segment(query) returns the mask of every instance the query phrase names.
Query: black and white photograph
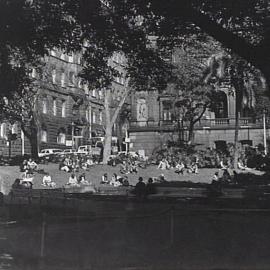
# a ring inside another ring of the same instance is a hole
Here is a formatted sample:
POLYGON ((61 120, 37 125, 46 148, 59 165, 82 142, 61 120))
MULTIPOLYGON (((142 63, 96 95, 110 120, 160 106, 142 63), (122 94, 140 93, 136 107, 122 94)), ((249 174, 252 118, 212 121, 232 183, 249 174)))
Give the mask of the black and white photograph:
POLYGON ((270 270, 270 12, 270 0, 22 0, 0 0, 0 270, 270 270))

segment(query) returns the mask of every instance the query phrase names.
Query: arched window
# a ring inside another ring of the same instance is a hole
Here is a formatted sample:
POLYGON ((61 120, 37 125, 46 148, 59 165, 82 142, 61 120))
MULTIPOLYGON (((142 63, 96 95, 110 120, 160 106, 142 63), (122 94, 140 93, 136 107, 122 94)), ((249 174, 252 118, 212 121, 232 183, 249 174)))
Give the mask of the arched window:
POLYGON ((48 102, 47 97, 43 97, 42 102, 42 113, 47 114, 48 108, 48 102))
POLYGON ((172 119, 172 103, 169 101, 164 101, 163 104, 163 120, 166 121, 171 121, 172 119))
POLYGON ((228 108, 227 95, 222 91, 218 91, 216 95, 216 99, 214 107, 215 118, 228 118, 228 108))
POLYGON ((47 128, 46 127, 43 123, 41 127, 41 142, 45 142, 45 144, 48 140, 47 128))
POLYGON ((1 138, 6 139, 7 137, 7 124, 6 123, 2 123, 1 126, 0 130, 0 134, 1 138))
POLYGON ((57 138, 57 143, 60 144, 65 144, 66 142, 66 132, 64 128, 61 128, 58 133, 57 138))
POLYGON ((18 127, 17 123, 14 123, 11 127, 11 133, 14 134, 18 134, 18 127))

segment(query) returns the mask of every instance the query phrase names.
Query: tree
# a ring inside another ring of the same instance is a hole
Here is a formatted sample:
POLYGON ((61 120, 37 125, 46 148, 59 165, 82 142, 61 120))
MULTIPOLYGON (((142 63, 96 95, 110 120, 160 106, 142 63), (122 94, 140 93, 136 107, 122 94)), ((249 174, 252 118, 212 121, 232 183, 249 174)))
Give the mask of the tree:
POLYGON ((181 47, 175 48, 173 53, 174 63, 174 67, 173 72, 174 76, 173 85, 173 90, 171 90, 175 96, 174 104, 175 114, 175 120, 178 120, 178 128, 183 130, 183 125, 184 123, 188 125, 188 142, 192 144, 194 138, 193 134, 195 125, 205 113, 206 109, 210 107, 215 89, 214 85, 209 84, 209 80, 216 76, 215 75, 212 69, 210 72, 208 62, 213 60, 216 55, 221 52, 222 49, 220 45, 208 36, 204 36, 204 41, 198 37, 198 34, 186 35, 185 36, 181 43, 181 47))
POLYGON ((12 123, 12 122, 16 122, 20 123, 20 126, 26 137, 28 138, 31 145, 31 153, 33 157, 38 157, 38 142, 39 120, 38 111, 36 108, 38 96, 37 94, 37 90, 33 88, 29 88, 24 90, 20 93, 15 93, 12 99, 1 99, 2 117, 8 120, 12 123))

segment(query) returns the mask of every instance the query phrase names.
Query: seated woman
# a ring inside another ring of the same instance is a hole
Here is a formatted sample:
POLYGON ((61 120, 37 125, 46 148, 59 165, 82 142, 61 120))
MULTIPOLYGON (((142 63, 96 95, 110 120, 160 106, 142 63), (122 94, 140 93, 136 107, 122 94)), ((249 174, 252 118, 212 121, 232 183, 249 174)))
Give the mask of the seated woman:
POLYGON ((44 176, 43 178, 42 185, 48 187, 52 187, 52 188, 56 186, 56 183, 52 181, 52 179, 49 173, 47 172, 44 176))
POLYGON ((78 180, 78 184, 86 185, 90 185, 90 184, 86 179, 85 173, 83 173, 79 176, 78 180))
POLYGON ((76 175, 73 173, 72 173, 69 178, 67 185, 74 186, 79 186, 78 183, 76 175))

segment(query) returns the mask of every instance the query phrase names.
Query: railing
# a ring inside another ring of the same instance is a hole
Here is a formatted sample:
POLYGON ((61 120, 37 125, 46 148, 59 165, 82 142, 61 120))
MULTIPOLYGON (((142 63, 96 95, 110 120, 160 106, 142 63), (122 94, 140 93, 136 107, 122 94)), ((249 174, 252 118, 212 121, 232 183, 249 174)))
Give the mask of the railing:
MULTIPOLYGON (((195 124, 195 128, 234 128, 235 126, 235 118, 216 118, 214 119, 202 119, 195 124)), ((139 127, 146 128, 154 127, 159 128, 176 128, 178 127, 178 123, 177 121, 167 120, 161 120, 157 121, 131 121, 130 124, 130 128, 141 128, 139 127)), ((263 128, 263 117, 241 117, 239 120, 239 126, 243 128, 245 127, 248 128, 255 128, 253 127, 263 128)), ((181 125, 182 127, 186 128, 190 125, 188 121, 184 121, 181 125)), ((270 128, 270 117, 269 117, 267 118, 266 119, 266 123, 270 128)))

